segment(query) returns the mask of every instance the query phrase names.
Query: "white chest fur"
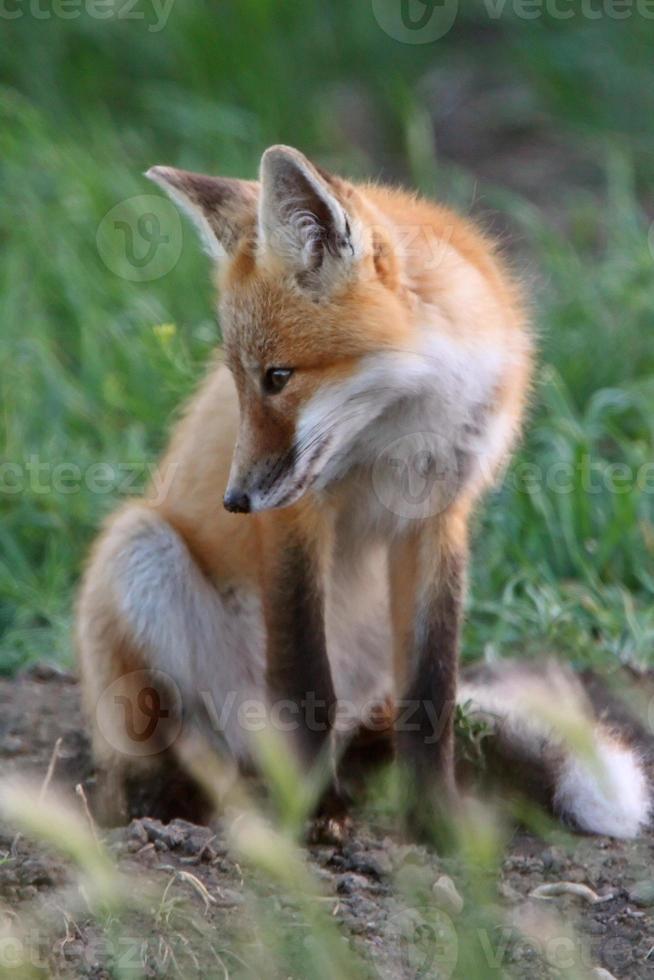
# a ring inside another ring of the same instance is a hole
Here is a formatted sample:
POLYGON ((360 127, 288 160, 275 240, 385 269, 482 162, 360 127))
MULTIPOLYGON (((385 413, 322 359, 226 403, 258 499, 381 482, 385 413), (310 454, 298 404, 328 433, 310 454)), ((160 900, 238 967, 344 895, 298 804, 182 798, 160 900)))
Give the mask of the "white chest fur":
POLYGON ((301 421, 299 436, 319 429, 329 436, 328 450, 317 464, 316 489, 328 491, 337 484, 346 489, 346 520, 354 537, 400 530, 409 522, 434 517, 447 508, 472 483, 488 483, 510 440, 510 427, 496 406, 496 392, 506 363, 502 351, 492 347, 468 349, 449 339, 431 335, 418 350, 385 352, 365 358, 356 375, 313 398, 301 421))

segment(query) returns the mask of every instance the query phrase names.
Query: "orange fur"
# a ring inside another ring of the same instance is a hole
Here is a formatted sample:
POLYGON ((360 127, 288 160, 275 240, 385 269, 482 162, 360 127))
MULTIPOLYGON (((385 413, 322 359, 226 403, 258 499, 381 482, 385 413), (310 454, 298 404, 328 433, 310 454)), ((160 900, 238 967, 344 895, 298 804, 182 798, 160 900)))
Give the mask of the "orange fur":
MULTIPOLYGON (((428 589, 440 590, 449 552, 465 556, 467 517, 472 504, 503 462, 519 430, 530 379, 531 347, 520 290, 489 242, 470 222, 411 193, 370 184, 355 185, 316 170, 296 151, 281 149, 269 159, 270 174, 259 184, 223 181, 207 205, 207 179, 156 167, 152 176, 209 224, 225 254, 217 263, 224 354, 209 371, 175 429, 156 482, 144 502, 128 504, 107 525, 91 556, 80 597, 76 629, 86 706, 91 718, 104 689, 118 676, 145 664, 158 668, 157 651, 130 632, 128 598, 119 600, 118 567, 139 537, 172 533, 217 596, 240 590, 261 600, 265 627, 272 629, 269 595, 276 594, 276 556, 288 538, 297 538, 317 557, 317 574, 330 578, 360 521, 354 517, 362 483, 356 467, 321 490, 310 482, 290 505, 244 514, 227 513, 221 502, 228 487, 249 480, 253 501, 258 491, 251 474, 268 458, 272 469, 291 452, 301 423, 321 393, 356 382, 369 358, 386 354, 413 355, 432 337, 485 366, 479 350, 488 350, 500 365, 482 409, 502 421, 488 467, 461 486, 448 508, 421 521, 400 521, 391 530, 375 524, 374 543, 384 545, 378 568, 390 560, 391 618, 394 625, 397 676, 408 674, 418 597, 428 589), (309 201, 309 222, 321 222, 315 244, 303 240, 306 206, 286 239, 284 222, 270 231, 270 242, 264 246, 267 214, 256 210, 269 181, 271 223, 283 204, 272 196, 292 178, 309 201), (273 398, 262 395, 262 374, 271 367, 294 369, 288 386, 273 398), (228 198, 223 213, 214 213, 219 194, 228 198)), ((104 765, 111 761, 111 748, 96 731, 95 748, 104 765)), ((372 601, 361 587, 361 608, 372 601)), ((114 754, 113 765, 129 765, 114 754)))

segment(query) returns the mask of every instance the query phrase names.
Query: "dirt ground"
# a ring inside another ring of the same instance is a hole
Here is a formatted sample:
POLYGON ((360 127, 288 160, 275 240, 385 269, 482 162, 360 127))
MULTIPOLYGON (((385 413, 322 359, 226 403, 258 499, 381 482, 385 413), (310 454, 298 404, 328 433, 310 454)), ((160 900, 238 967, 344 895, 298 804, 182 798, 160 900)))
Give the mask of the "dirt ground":
MULTIPOLYGON (((245 873, 229 852, 219 823, 207 829, 178 820, 166 826, 147 817, 102 835, 122 872, 144 892, 157 896, 148 908, 131 913, 112 934, 110 922, 101 933, 95 917, 80 903, 75 871, 69 862, 5 828, 0 833, 0 976, 13 976, 8 929, 28 942, 35 976, 97 978, 138 975, 137 966, 145 976, 265 977, 266 920, 276 934, 294 935, 298 980, 310 977, 311 934, 294 903, 255 874, 245 873)), ((627 978, 654 976, 654 834, 632 843, 562 834, 561 844, 552 845, 525 831, 515 831, 497 878, 487 884, 507 926, 475 929, 488 964, 487 976, 530 977, 564 976, 571 956, 583 961, 589 976, 627 978), (591 904, 585 897, 568 893, 546 900, 529 897, 536 886, 564 881, 586 885, 601 899, 591 904), (527 923, 537 915, 542 939, 531 943, 516 925, 527 923), (566 938, 561 922, 575 928, 576 939, 566 938), (552 920, 550 941, 543 940, 543 923, 552 920)), ((351 834, 339 845, 308 847, 309 865, 320 883, 321 898, 345 942, 365 955, 370 977, 397 980, 405 978, 467 976, 456 927, 462 901, 472 902, 457 862, 441 860, 420 847, 399 842, 379 827, 356 820, 351 834), (425 913, 418 903, 409 909, 397 890, 398 880, 439 897, 440 911, 425 913)), ((75 678, 39 665, 17 679, 0 681, 0 775, 19 773, 43 781, 57 738, 63 739, 53 782, 82 808, 73 786, 92 777, 87 739, 84 735, 75 678)))

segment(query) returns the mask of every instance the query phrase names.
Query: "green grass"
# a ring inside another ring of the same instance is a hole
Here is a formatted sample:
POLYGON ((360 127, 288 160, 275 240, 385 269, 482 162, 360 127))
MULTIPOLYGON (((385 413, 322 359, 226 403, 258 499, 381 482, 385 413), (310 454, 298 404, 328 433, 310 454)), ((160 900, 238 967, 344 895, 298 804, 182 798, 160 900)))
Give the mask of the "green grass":
POLYGON ((525 441, 483 517, 469 630, 474 655, 490 645, 494 651, 551 649, 578 661, 616 666, 621 660, 652 665, 654 565, 654 466, 654 335, 651 322, 654 301, 653 258, 648 245, 648 223, 636 201, 627 169, 608 167, 606 190, 598 202, 597 231, 611 229, 606 244, 588 251, 572 237, 563 240, 544 227, 538 214, 530 227, 544 285, 537 292, 537 320, 541 341, 541 361, 525 441))
POLYGON ((140 174, 157 161, 245 176, 254 174, 260 152, 271 141, 293 142, 345 173, 399 177, 468 210, 473 197, 509 217, 520 251, 528 256, 541 361, 524 446, 480 518, 465 656, 554 649, 576 661, 611 665, 627 659, 651 663, 654 633, 654 475, 651 471, 654 443, 654 259, 648 243, 648 192, 654 134, 648 22, 520 20, 510 13, 491 22, 482 5, 464 5, 453 31, 434 46, 399 45, 379 30, 367 4, 308 5, 296 0, 280 7, 264 0, 219 5, 191 0, 175 5, 165 29, 152 34, 142 22, 19 18, 2 24, 7 41, 0 68, 0 152, 3 192, 0 202, 0 377, 5 435, 0 503, 0 671, 9 672, 37 656, 70 661, 71 600, 86 549, 99 523, 122 495, 128 467, 139 486, 165 440, 167 428, 218 338, 208 264, 185 223, 180 258, 170 272, 154 281, 131 282, 108 269, 95 247, 98 227, 110 208, 131 196, 156 193, 140 174), (477 70, 481 42, 488 79, 509 79, 521 94, 518 106, 486 124, 500 132, 544 125, 574 154, 582 145, 595 165, 588 181, 550 189, 557 216, 499 187, 478 188, 469 172, 446 164, 432 147, 429 111, 453 73, 477 70), (97 462, 113 468, 96 493, 84 481, 97 462), (358 106, 371 131, 359 139, 349 116, 358 106), (592 493, 580 475, 591 472, 592 493))

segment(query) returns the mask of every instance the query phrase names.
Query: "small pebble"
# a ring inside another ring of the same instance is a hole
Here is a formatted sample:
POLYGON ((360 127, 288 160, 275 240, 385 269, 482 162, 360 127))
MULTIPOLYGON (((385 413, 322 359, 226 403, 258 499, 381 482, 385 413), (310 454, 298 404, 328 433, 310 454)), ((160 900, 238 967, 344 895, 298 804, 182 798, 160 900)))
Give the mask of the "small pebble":
POLYGON ((367 878, 362 875, 354 873, 348 873, 337 876, 337 891, 341 894, 352 894, 365 889, 369 888, 369 882, 367 878))
POLYGON ((142 846, 146 844, 149 839, 147 831, 140 820, 133 820, 130 824, 127 833, 128 838, 136 842, 142 846))
POLYGON ((629 890, 629 900, 639 907, 649 907, 654 905, 654 880, 651 879, 638 882, 629 890))
POLYGON ((149 843, 141 847, 137 853, 136 851, 136 856, 141 860, 143 860, 149 863, 152 863, 155 857, 156 853, 154 845, 155 844, 149 843))
POLYGON ((234 890, 226 888, 221 888, 219 894, 215 895, 215 906, 218 908, 229 908, 243 905, 245 901, 244 896, 240 893, 234 890))
POLYGON ((464 905, 464 901, 457 889, 452 879, 446 875, 441 875, 433 885, 432 891, 437 907, 449 914, 455 916, 460 915, 463 910, 464 905))
POLYGON ((142 818, 141 823, 146 833, 149 840, 156 844, 159 841, 163 842, 169 849, 173 849, 181 845, 185 838, 187 832, 180 825, 182 821, 172 821, 169 825, 164 825, 161 821, 151 818, 142 818))
POLYGON ((37 661, 21 671, 20 676, 36 681, 43 682, 58 681, 71 684, 77 683, 74 675, 55 663, 47 661, 37 661))
POLYGON ((0 740, 0 754, 7 756, 13 756, 25 753, 28 747, 24 740, 19 737, 19 736, 8 734, 0 740))

